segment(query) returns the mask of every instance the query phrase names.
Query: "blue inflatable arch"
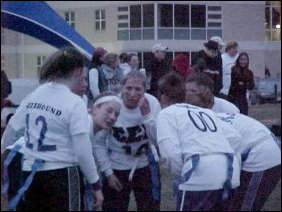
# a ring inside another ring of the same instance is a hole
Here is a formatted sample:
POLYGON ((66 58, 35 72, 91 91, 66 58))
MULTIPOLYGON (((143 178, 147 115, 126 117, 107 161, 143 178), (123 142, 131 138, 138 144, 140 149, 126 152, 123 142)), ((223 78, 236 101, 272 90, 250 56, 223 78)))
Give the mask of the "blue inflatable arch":
POLYGON ((94 48, 91 44, 87 41, 78 33, 47 4, 43 1, 1 1, 1 27, 27 34, 44 42, 49 44, 54 47, 59 48, 70 46, 77 48, 78 50, 90 60, 92 56, 94 48))

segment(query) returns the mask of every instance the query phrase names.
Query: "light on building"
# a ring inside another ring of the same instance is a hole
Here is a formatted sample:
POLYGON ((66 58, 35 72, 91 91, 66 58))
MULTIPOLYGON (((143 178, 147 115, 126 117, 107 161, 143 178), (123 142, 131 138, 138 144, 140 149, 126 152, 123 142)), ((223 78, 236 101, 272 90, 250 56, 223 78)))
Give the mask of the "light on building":
POLYGON ((280 29, 281 25, 279 24, 277 24, 276 27, 276 29, 280 29))

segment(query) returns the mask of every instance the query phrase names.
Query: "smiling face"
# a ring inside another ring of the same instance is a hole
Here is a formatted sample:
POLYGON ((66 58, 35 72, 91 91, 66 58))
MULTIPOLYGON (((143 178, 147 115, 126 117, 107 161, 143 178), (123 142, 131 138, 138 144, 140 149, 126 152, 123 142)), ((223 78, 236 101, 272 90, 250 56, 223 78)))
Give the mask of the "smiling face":
POLYGON ((239 65, 243 68, 247 67, 248 63, 248 57, 247 59, 246 55, 241 55, 240 59, 239 60, 239 65))
POLYGON ((113 101, 109 101, 93 107, 92 114, 93 120, 96 125, 101 129, 110 129, 116 121, 118 117, 120 112, 121 106, 119 103, 113 101))
POLYGON ((131 57, 129 63, 130 66, 137 70, 139 67, 139 59, 137 55, 135 55, 131 57))
POLYGON ((145 90, 142 81, 138 80, 135 78, 128 78, 122 88, 122 94, 124 103, 128 108, 132 109, 137 107, 140 100, 144 95, 145 90))

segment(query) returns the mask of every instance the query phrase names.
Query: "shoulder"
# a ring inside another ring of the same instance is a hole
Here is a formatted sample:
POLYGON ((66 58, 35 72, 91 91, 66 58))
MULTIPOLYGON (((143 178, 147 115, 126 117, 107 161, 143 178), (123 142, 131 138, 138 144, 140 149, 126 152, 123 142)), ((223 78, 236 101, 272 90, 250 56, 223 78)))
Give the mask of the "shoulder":
POLYGON ((215 112, 232 113, 237 113, 235 114, 239 113, 239 109, 232 103, 224 99, 216 97, 214 97, 214 105, 212 109, 215 112))
POLYGON ((150 94, 146 93, 145 92, 145 96, 148 100, 150 104, 159 105, 160 105, 159 100, 154 96, 150 94))

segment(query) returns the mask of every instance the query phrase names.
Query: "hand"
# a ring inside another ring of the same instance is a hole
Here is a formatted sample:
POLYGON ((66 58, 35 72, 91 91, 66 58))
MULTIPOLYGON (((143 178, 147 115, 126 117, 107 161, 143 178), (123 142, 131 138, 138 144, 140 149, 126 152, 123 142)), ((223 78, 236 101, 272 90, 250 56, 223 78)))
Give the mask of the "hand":
POLYGON ((240 81, 239 84, 239 85, 243 86, 244 84, 244 83, 240 81))
POLYGON ((94 207, 100 207, 98 206, 102 205, 103 201, 104 201, 104 197, 101 190, 96 190, 98 191, 94 191, 94 196, 95 202, 94 207))
POLYGON ((140 100, 138 104, 140 108, 141 115, 144 116, 150 113, 150 111, 151 111, 149 102, 147 98, 143 96, 140 100))
POLYGON ((121 191, 123 188, 123 186, 117 177, 113 174, 107 177, 107 178, 109 186, 113 189, 118 190, 116 191, 121 191))

